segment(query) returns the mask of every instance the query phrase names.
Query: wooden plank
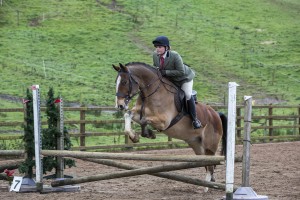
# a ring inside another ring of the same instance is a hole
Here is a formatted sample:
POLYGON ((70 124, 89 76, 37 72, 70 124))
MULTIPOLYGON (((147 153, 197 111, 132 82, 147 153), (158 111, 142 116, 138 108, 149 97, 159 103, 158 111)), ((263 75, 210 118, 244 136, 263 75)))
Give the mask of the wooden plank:
POLYGON ((0 150, 0 157, 13 156, 23 156, 25 155, 25 151, 23 150, 0 150))
MULTIPOLYGON (((189 162, 187 163, 178 163, 174 164, 151 167, 150 167, 135 169, 129 171, 113 172, 115 173, 100 174, 92 176, 88 176, 70 179, 58 180, 52 182, 50 186, 54 187, 66 185, 70 185, 82 183, 89 182, 104 180, 114 179, 118 178, 134 176, 146 174, 150 174, 154 173, 163 172, 177 170, 192 168, 201 167, 206 166, 206 163, 194 162, 189 162)), ((221 164, 221 161, 217 162, 217 160, 213 165, 217 164, 221 164)))
POLYGON ((124 123, 124 120, 65 120, 64 123, 67 124, 101 124, 116 123, 124 123))
POLYGON ((23 135, 12 135, 10 136, 0 136, 0 140, 11 140, 22 139, 23 137, 23 135))
MULTIPOLYGON (((183 141, 179 141, 173 142, 175 141, 171 141, 169 142, 164 142, 140 143, 136 143, 130 144, 130 148, 131 147, 141 147, 158 146, 162 146, 174 145, 179 144, 177 145, 183 144, 187 144, 183 141)), ((103 149, 120 148, 125 148, 129 147, 129 145, 127 144, 122 144, 120 145, 110 145, 92 146, 88 146, 72 147, 72 150, 88 150, 103 149)))
POLYGON ((252 137, 251 140, 257 140, 272 139, 286 139, 291 138, 300 139, 300 135, 287 135, 283 136, 266 136, 252 137))
POLYGON ((64 111, 84 111, 82 110, 87 111, 116 111, 118 110, 114 107, 64 107, 64 111))
MULTIPOLYGON (((275 129, 289 129, 300 128, 300 125, 280 125, 278 126, 253 126, 251 127, 252 131, 258 129, 272 129, 270 128, 275 129)), ((238 127, 235 129, 241 130, 244 128, 242 127, 238 127)))
MULTIPOLYGON (((185 176, 177 174, 170 172, 159 172, 157 173, 151 174, 151 175, 159 177, 182 182, 195 185, 207 187, 215 189, 225 190, 225 184, 217 183, 212 182, 185 176)), ((87 159, 82 159, 87 161, 105 165, 119 168, 129 170, 135 169, 139 169, 140 167, 135 166, 111 160, 98 159, 94 159, 86 158, 87 159)), ((238 187, 235 187, 235 191, 237 188, 238 187)))
POLYGON ((299 118, 300 116, 298 115, 269 115, 267 116, 252 116, 252 119, 269 119, 280 120, 295 119, 299 118))
POLYGON ((0 107, 0 112, 23 112, 24 109, 22 108, 3 108, 5 109, 1 108, 0 107))
POLYGON ((95 152, 91 152, 71 151, 47 150, 43 150, 42 149, 41 154, 45 156, 61 156, 65 157, 82 158, 93 158, 110 159, 131 160, 155 161, 162 161, 183 162, 204 162, 207 164, 211 162, 217 162, 224 161, 224 156, 215 156, 193 155, 172 155, 174 156, 166 155, 157 155, 143 154, 121 153, 113 153, 95 152))
POLYGON ((20 126, 24 125, 24 122, 12 121, 14 122, 0 122, 0 126, 20 126))

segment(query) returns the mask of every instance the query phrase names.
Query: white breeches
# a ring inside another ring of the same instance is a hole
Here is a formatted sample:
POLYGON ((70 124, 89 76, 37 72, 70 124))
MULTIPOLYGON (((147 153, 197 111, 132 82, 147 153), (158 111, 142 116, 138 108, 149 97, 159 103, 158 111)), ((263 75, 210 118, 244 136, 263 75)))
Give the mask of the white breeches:
POLYGON ((186 100, 190 100, 192 95, 193 85, 193 80, 192 80, 188 82, 187 82, 183 84, 182 84, 181 88, 184 92, 185 94, 186 100))

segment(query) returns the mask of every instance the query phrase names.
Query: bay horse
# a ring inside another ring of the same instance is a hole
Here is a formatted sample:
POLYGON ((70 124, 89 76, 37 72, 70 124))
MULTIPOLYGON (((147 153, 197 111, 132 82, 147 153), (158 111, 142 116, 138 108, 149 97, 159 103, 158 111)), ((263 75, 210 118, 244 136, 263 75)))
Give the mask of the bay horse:
MULTIPOLYGON (((128 111, 124 114, 125 122, 125 132, 134 143, 139 141, 139 136, 131 127, 132 120, 141 125, 141 135, 145 137, 155 138, 154 134, 151 130, 146 128, 149 124, 153 128, 164 133, 170 137, 179 139, 185 141, 193 150, 196 155, 215 155, 218 149, 218 146, 222 138, 222 147, 221 154, 225 155, 226 147, 227 118, 224 114, 216 112, 213 108, 200 102, 196 102, 196 109, 198 117, 203 125, 200 129, 194 129, 192 125, 192 120, 184 109, 178 109, 179 89, 171 82, 166 78, 162 76, 158 69, 145 63, 137 62, 132 62, 124 65, 120 64, 117 66, 113 65, 113 67, 118 73, 116 80, 116 105, 119 109, 128 111), (130 110, 128 110, 130 101, 137 95, 135 106, 130 110)), ((214 174, 214 166, 207 166, 206 169, 206 181, 215 181, 214 174)), ((205 187, 205 192, 209 189, 205 187)), ((179 108, 185 108, 183 106, 179 108)))

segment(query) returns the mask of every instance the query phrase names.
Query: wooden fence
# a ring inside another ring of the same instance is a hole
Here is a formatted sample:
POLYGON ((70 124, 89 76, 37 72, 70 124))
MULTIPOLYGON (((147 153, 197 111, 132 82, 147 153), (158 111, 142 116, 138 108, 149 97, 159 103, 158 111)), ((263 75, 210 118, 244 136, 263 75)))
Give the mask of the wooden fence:
MULTIPOLYGON (((76 150, 112 149, 135 148, 141 147, 145 148, 150 147, 157 146, 161 148, 172 148, 178 145, 185 145, 184 141, 175 140, 166 136, 167 140, 166 142, 156 142, 153 140, 155 142, 144 142, 132 144, 126 135, 123 144, 88 146, 86 142, 90 136, 97 136, 101 137, 108 136, 124 136, 124 133, 122 128, 124 121, 122 118, 114 119, 112 113, 116 113, 116 109, 112 107, 65 107, 64 112, 72 113, 71 116, 75 118, 65 118, 64 123, 67 127, 71 136, 79 139, 79 145, 71 149, 76 150), (99 127, 107 126, 109 124, 118 124, 121 128, 117 131, 108 132, 104 131, 98 132, 89 130, 88 126, 91 125, 99 127), (111 113, 111 119, 99 119, 102 112, 106 112, 111 113), (78 120, 73 116, 77 116, 78 120)), ((287 141, 296 140, 300 140, 300 105, 294 106, 280 106, 271 104, 269 105, 258 105, 252 107, 252 114, 251 135, 256 135, 251 137, 252 142, 287 141)), ((22 135, 11 135, 8 127, 13 128, 17 126, 21 127, 24 123, 22 120, 18 121, 2 121, 3 117, 0 120, 0 140, 9 140, 20 139, 22 135), (2 127, 6 127, 6 131, 2 131, 2 127), (6 136, 1 136, 4 132, 6 136)), ((237 123, 236 134, 237 143, 242 141, 244 125, 244 106, 237 106, 236 115, 237 113, 236 125, 237 123)), ((24 108, 11 108, 9 109, 0 109, 0 116, 4 116, 8 113, 18 113, 23 116, 24 108)), ((227 106, 211 106, 216 110, 226 114, 227 106)), ((42 125, 46 125, 46 120, 42 118, 42 125)), ((41 108, 42 112, 46 109, 45 108, 41 108)))

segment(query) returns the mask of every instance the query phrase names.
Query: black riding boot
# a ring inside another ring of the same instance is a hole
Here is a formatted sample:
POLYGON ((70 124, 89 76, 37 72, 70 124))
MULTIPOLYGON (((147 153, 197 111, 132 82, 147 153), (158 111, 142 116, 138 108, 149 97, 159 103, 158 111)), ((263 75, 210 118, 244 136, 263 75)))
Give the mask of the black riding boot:
POLYGON ((193 95, 190 100, 187 100, 188 110, 189 113, 192 118, 193 122, 192 122, 194 129, 198 129, 201 128, 201 123, 197 118, 196 109, 194 100, 193 95))

